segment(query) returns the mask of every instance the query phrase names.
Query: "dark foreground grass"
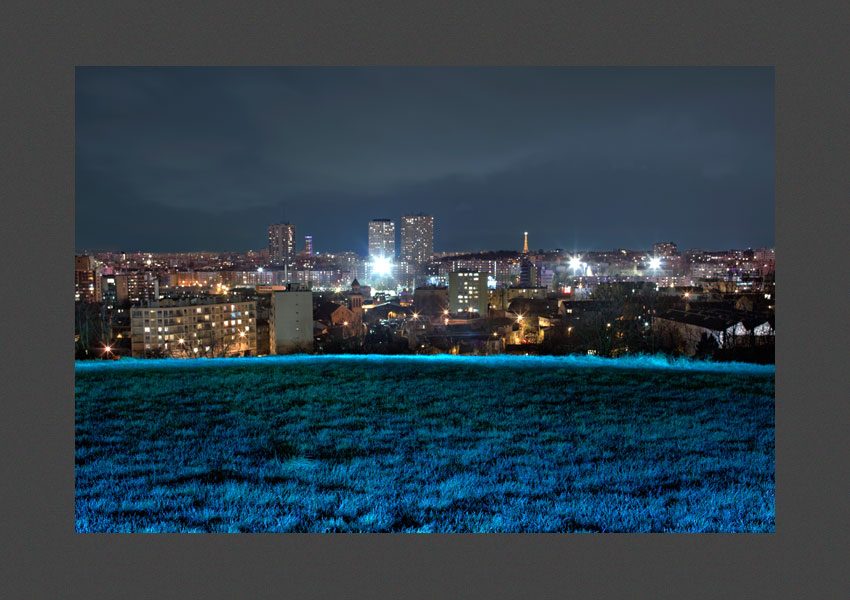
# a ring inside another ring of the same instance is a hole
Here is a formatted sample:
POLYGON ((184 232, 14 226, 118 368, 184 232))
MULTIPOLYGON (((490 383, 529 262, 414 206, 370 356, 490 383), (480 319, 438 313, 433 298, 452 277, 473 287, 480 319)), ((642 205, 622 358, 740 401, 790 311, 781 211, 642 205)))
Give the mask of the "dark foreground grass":
POLYGON ((772 368, 686 364, 673 365, 555 359, 450 360, 319 358, 296 357, 234 361, 155 361, 76 365, 76 528, 78 532, 135 531, 216 531, 595 532, 599 531, 660 532, 774 532, 774 373, 772 368))

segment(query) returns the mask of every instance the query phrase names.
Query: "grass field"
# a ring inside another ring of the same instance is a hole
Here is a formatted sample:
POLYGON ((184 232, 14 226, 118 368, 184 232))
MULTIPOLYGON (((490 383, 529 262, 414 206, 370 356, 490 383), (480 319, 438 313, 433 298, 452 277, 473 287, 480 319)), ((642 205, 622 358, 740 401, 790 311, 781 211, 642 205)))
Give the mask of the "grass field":
POLYGON ((339 532, 380 531, 411 532, 774 532, 774 368, 765 366, 664 361, 656 358, 606 360, 589 357, 366 357, 344 356, 231 359, 79 362, 76 366, 76 530, 80 532, 339 532))

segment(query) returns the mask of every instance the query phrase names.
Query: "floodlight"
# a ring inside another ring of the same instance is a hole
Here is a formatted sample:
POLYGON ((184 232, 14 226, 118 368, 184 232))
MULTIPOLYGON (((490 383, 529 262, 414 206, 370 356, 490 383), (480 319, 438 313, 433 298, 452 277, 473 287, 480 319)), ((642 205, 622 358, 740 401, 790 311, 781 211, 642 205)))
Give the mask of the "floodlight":
POLYGON ((372 270, 374 274, 381 276, 385 276, 389 275, 392 271, 392 261, 388 258, 383 256, 373 257, 372 264, 372 270))

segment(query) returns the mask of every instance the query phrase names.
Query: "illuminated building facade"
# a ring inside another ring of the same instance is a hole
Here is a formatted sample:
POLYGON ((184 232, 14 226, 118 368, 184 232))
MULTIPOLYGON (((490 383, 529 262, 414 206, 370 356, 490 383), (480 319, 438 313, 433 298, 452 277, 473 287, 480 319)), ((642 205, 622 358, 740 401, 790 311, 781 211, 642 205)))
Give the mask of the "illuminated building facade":
POLYGON ((134 307, 131 311, 131 349, 133 357, 143 357, 153 354, 180 358, 255 355, 257 350, 256 325, 256 302, 209 302, 201 304, 167 301, 162 301, 150 306, 134 307))
POLYGON ((296 253, 295 248, 295 225, 288 223, 270 224, 268 231, 268 239, 269 259, 272 264, 284 266, 289 271, 293 270, 295 262, 296 253))
POLYGON ((380 257, 388 258, 392 261, 395 257, 395 225, 393 221, 389 219, 374 219, 369 222, 368 237, 368 249, 370 261, 380 257))
POLYGON ((102 299, 102 286, 101 275, 96 261, 92 256, 84 255, 79 256, 75 256, 75 301, 88 302, 100 302, 102 299))
POLYGON ((412 265, 417 266, 432 260, 434 245, 434 217, 426 215, 419 214, 403 216, 401 226, 401 259, 412 265))
POLYGON ((475 313, 485 318, 488 314, 489 293, 487 287, 487 274, 474 271, 457 271, 449 274, 448 290, 449 296, 449 310, 451 314, 475 313))

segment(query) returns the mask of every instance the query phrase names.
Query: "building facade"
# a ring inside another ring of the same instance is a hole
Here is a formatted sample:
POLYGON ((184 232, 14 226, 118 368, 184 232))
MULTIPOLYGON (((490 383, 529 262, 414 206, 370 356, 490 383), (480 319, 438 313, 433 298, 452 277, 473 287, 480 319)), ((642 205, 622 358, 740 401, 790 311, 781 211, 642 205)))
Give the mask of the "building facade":
POLYGON ((100 271, 96 261, 92 256, 84 255, 75 256, 75 301, 88 302, 100 302, 102 299, 102 284, 100 271))
POLYGON ((295 243, 295 225, 288 223, 270 224, 268 231, 268 238, 269 260, 272 264, 284 266, 286 269, 291 271, 294 267, 296 254, 295 243))
POLYGON ((160 293, 158 275, 152 271, 136 270, 115 275, 116 295, 117 301, 120 303, 130 302, 131 303, 154 302, 158 300, 160 293))
POLYGON ((284 354, 302 352, 313 352, 313 294, 309 291, 290 289, 282 291, 272 291, 269 316, 270 350, 271 354, 284 354))
POLYGON ((489 293, 487 286, 487 274, 475 271, 457 271, 449 274, 449 283, 448 287, 449 299, 449 310, 451 314, 475 313, 485 318, 488 314, 489 293))
POLYGON ((369 222, 368 239, 368 248, 370 261, 380 257, 387 258, 391 260, 395 258, 395 225, 393 221, 389 219, 374 219, 369 222))
POLYGON ((152 355, 178 358, 256 355, 257 350, 256 323, 256 302, 240 302, 214 301, 210 299, 205 304, 165 301, 142 307, 133 307, 131 311, 131 356, 141 358, 152 355))
POLYGON ((419 214, 403 216, 401 226, 401 259, 412 265, 420 265, 429 261, 433 258, 434 244, 434 216, 419 214))

